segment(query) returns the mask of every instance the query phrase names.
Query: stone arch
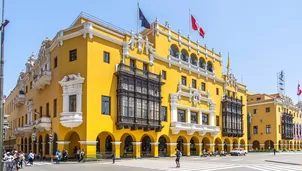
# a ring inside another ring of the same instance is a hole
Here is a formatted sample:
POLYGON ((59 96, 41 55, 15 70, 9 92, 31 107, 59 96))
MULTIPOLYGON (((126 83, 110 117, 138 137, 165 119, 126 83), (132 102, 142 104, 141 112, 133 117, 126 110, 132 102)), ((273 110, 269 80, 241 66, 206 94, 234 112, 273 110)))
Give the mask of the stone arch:
POLYGON ((233 139, 233 144, 232 145, 233 149, 236 148, 238 148, 238 140, 237 139, 233 139))
POLYGON ((140 142, 141 142, 141 153, 142 157, 151 156, 152 154, 151 155, 152 146, 151 148, 151 143, 155 141, 154 140, 152 136, 150 138, 150 136, 146 134, 144 135, 143 135, 140 142))
POLYGON ((29 139, 29 144, 28 142, 29 146, 29 152, 32 151, 32 138, 31 137, 27 138, 29 139))
POLYGON ((190 155, 198 155, 198 149, 197 151, 199 143, 198 137, 194 136, 190 139, 190 155))
POLYGON ((50 152, 49 148, 50 150, 49 138, 49 134, 47 134, 45 138, 45 150, 44 148, 45 155, 49 155, 49 150, 50 152))
POLYGON ((199 59, 199 68, 206 69, 205 66, 206 66, 206 62, 204 58, 202 57, 200 58, 199 59))
POLYGON ((255 150, 260 150, 260 142, 256 140, 252 142, 254 143, 251 144, 253 144, 252 148, 255 150))
POLYGON ((230 152, 231 150, 230 146, 231 144, 230 140, 227 138, 225 140, 224 138, 223 146, 223 150, 226 152, 230 152))
POLYGON ((182 136, 179 136, 177 139, 177 149, 181 151, 183 155, 184 154, 186 154, 184 152, 185 148, 184 143, 187 143, 186 137, 182 136))
MULTIPOLYGON (((68 151, 69 156, 72 156, 72 154, 76 154, 77 150, 80 150, 80 145, 79 140, 80 142, 80 137, 78 133, 74 131, 71 131, 67 133, 64 138, 65 141, 69 141, 70 142, 68 146, 68 149, 67 149, 68 151)), ((67 148, 67 145, 66 147, 67 148)))
POLYGON ((43 148, 42 142, 43 144, 43 138, 41 134, 38 139, 38 151, 41 152, 41 150, 43 155, 43 150, 45 150, 41 148, 43 148))
POLYGON ((214 68, 213 65, 211 61, 208 61, 207 64, 207 71, 212 72, 214 72, 214 68))
POLYGON ((271 140, 266 140, 264 144, 264 149, 267 150, 275 148, 274 147, 274 142, 271 140))
POLYGON ((214 142, 215 146, 215 151, 221 151, 222 149, 222 142, 220 138, 218 137, 217 137, 214 142))
POLYGON ((22 137, 21 140, 21 151, 24 152, 24 142, 22 137))
POLYGON ((188 62, 188 59, 189 55, 187 50, 183 49, 181 51, 181 60, 187 62, 188 62))
POLYGON ((192 53, 190 56, 190 63, 195 66, 197 66, 197 61, 198 63, 197 58, 197 57, 195 53, 192 53))
POLYGON ((133 135, 129 133, 126 133, 122 135, 120 139, 121 141, 121 156, 124 157, 133 157, 134 147, 133 142, 136 142, 135 136, 133 136, 133 135))
POLYGON ((53 137, 52 150, 52 155, 55 155, 58 148, 57 143, 56 143, 58 140, 57 134, 55 133, 53 133, 53 137))
POLYGON ((176 58, 178 58, 179 54, 179 47, 178 49, 177 45, 173 44, 170 46, 170 56, 172 56, 176 58))
POLYGON ((28 147, 27 139, 25 136, 24 142, 25 146, 24 153, 27 154, 28 153, 27 148, 28 150, 27 145, 28 147))
POLYGON ((204 137, 202 140, 202 151, 207 150, 205 151, 210 151, 210 147, 211 143, 209 138, 208 137, 204 137))
POLYGON ((113 145, 112 142, 115 142, 115 138, 114 135, 109 132, 104 131, 104 132, 99 133, 96 138, 96 153, 98 154, 102 154, 102 156, 104 156, 109 157, 111 154, 113 149, 113 145))
POLYGON ((167 153, 169 149, 167 147, 167 143, 170 143, 170 140, 168 136, 166 135, 161 135, 158 140, 159 143, 158 148, 158 152, 159 156, 163 157, 167 156, 167 153))
POLYGON ((240 148, 242 148, 247 149, 244 147, 246 147, 244 139, 241 139, 240 142, 240 148))

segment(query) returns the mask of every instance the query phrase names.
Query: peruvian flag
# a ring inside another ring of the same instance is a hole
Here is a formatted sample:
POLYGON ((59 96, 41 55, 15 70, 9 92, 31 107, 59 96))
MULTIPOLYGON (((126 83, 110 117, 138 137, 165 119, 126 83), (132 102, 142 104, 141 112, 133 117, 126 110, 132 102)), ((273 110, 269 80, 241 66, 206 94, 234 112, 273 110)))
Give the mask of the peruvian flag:
POLYGON ((297 91, 297 95, 300 96, 302 94, 302 90, 300 88, 300 84, 298 83, 297 91))
POLYGON ((200 27, 198 23, 192 14, 191 17, 192 29, 198 31, 201 37, 204 38, 205 33, 202 28, 203 27, 200 27))

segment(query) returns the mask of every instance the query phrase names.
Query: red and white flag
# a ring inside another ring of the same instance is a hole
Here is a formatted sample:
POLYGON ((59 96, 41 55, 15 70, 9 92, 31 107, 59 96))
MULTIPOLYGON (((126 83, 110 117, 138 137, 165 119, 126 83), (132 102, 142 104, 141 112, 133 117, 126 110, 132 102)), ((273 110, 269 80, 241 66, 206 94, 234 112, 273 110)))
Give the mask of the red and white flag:
POLYGON ((40 115, 40 113, 36 111, 33 113, 36 115, 40 115))
POLYGON ((205 33, 202 28, 203 27, 199 26, 198 22, 196 20, 193 15, 191 15, 191 19, 192 29, 198 31, 201 37, 204 38, 205 33))
POLYGON ((302 94, 302 90, 300 88, 300 84, 298 83, 297 91, 297 95, 300 96, 302 94))

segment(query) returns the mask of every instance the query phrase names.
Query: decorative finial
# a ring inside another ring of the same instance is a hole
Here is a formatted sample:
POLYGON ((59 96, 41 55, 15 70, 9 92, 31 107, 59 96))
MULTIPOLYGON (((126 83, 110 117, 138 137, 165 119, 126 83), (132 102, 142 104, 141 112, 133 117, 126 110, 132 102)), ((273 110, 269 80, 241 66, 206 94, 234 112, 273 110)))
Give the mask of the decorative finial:
POLYGON ((196 43, 199 44, 199 40, 197 39, 196 43))
POLYGON ((205 43, 204 47, 207 48, 207 45, 205 43))
POLYGON ((156 18, 156 22, 159 22, 159 20, 157 16, 156 18))
POLYGON ((47 36, 46 39, 47 40, 49 40, 47 36))
POLYGON ((178 30, 178 34, 181 34, 181 30, 179 28, 178 30))
POLYGON ((221 56, 221 52, 219 52, 219 56, 221 56))
POLYGON ((169 24, 168 21, 165 21, 165 27, 168 27, 169 24))

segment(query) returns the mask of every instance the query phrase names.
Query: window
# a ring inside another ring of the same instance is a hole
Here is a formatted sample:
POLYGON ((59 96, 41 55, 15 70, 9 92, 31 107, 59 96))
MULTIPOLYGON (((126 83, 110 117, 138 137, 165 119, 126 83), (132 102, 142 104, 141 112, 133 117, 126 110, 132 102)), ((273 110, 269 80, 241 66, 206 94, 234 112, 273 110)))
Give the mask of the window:
POLYGON ((110 115, 110 97, 106 96, 102 96, 102 114, 106 115, 110 115))
POLYGON ((202 114, 202 124, 204 125, 208 125, 208 114, 202 114))
POLYGON ((191 112, 191 123, 197 124, 198 123, 198 119, 197 121, 198 118, 197 116, 198 116, 197 112, 191 112))
POLYGON ((195 88, 196 88, 196 80, 192 79, 192 87, 195 88))
POLYGON ((56 117, 57 115, 57 99, 54 99, 53 102, 53 117, 56 117))
POLYGON ((270 134, 271 132, 271 125, 266 125, 266 134, 270 134))
POLYGON ((178 108, 178 122, 185 122, 185 111, 183 110, 179 110, 178 108))
POLYGON ((22 116, 21 128, 22 126, 23 128, 24 122, 24 117, 22 116))
POLYGON ((242 101, 243 100, 243 96, 240 96, 240 100, 242 101))
POLYGON ((165 106, 161 106, 161 120, 163 121, 167 121, 167 107, 165 106))
POLYGON ((219 126, 219 116, 216 116, 216 126, 219 126))
POLYGON ((216 95, 219 95, 219 88, 216 88, 216 95))
POLYGON ((280 107, 278 107, 278 111, 280 112, 280 107))
POLYGON ((148 71, 148 65, 144 63, 143 66, 143 71, 148 71))
POLYGON ((32 89, 32 81, 30 81, 30 89, 32 89))
POLYGON ((28 86, 26 86, 26 93, 28 93, 28 86))
POLYGON ((69 61, 71 62, 77 60, 77 49, 69 51, 69 61))
POLYGON ((49 111, 49 103, 47 103, 46 106, 46 116, 50 117, 48 116, 50 116, 49 111))
POLYGON ((25 118, 25 123, 28 124, 28 118, 27 120, 28 116, 26 113, 25 118))
POLYGON ((166 71, 163 70, 162 73, 162 79, 165 80, 166 80, 166 71))
POLYGON ((42 106, 40 106, 40 112, 39 110, 40 117, 41 119, 42 115, 42 106))
POLYGON ((69 112, 76 112, 76 95, 70 95, 69 98, 69 112))
POLYGON ((281 133, 281 125, 279 125, 279 133, 281 133))
POLYGON ((257 101, 261 100, 261 97, 259 97, 256 99, 257 101))
MULTIPOLYGON (((206 85, 203 81, 201 84, 201 89, 202 91, 206 91, 206 85)), ((216 89, 216 91, 217 91, 217 90, 216 89)))
POLYGON ((253 129, 253 134, 258 134, 258 126, 254 126, 253 129))
POLYGON ((135 61, 132 59, 130 59, 130 67, 133 68, 135 67, 135 61))
POLYGON ((270 112, 270 107, 267 107, 266 110, 267 113, 270 112))
POLYGON ((54 59, 54 68, 57 68, 58 62, 57 64, 58 60, 56 56, 54 59))
POLYGON ((110 53, 105 51, 103 53, 103 59, 104 57, 103 61, 106 63, 110 63, 110 53))
POLYGON ((181 81, 182 85, 186 85, 186 77, 185 76, 181 76, 181 81))
POLYGON ((253 114, 256 114, 257 113, 257 109, 253 109, 253 114))

